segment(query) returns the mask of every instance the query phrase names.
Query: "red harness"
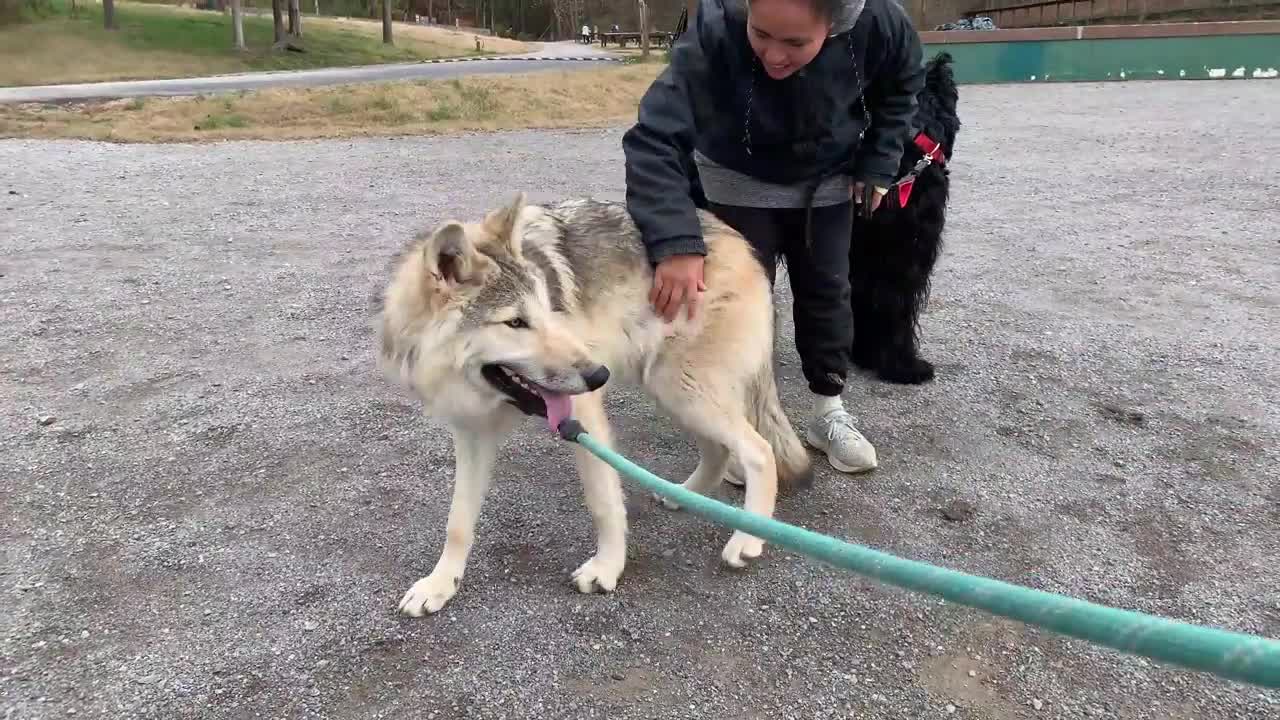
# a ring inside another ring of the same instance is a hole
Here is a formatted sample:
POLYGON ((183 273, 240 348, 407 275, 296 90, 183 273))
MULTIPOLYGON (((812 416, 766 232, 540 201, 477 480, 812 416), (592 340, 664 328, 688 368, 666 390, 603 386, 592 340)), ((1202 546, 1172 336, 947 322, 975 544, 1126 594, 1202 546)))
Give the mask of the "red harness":
POLYGON ((931 163, 935 163, 941 166, 945 166, 945 155, 940 143, 932 140, 922 131, 915 136, 914 143, 922 152, 923 156, 906 176, 896 182, 893 186, 897 189, 899 207, 905 207, 911 194, 914 183, 919 174, 931 163))

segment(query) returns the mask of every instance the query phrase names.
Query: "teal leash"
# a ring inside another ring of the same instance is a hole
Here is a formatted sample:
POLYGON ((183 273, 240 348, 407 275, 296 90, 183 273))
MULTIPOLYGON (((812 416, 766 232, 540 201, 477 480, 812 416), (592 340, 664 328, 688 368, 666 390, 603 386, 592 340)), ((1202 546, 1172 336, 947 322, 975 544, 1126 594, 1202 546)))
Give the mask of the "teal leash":
POLYGON ((1200 626, 1101 605, 897 557, 742 510, 678 486, 638 466, 590 436, 579 422, 569 417, 559 427, 561 438, 578 444, 634 482, 677 503, 698 516, 838 567, 903 588, 931 594, 947 600, 1120 651, 1266 688, 1280 689, 1280 642, 1247 634, 1200 626))

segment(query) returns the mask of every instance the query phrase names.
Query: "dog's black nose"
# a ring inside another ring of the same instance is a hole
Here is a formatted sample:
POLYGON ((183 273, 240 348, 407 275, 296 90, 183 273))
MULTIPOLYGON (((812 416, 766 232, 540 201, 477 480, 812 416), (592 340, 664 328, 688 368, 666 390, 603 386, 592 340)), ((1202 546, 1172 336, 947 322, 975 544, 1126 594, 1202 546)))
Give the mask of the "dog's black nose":
POLYGON ((582 372, 582 378, 590 391, 594 391, 604 386, 609 381, 610 373, 607 367, 600 365, 589 370, 582 372))

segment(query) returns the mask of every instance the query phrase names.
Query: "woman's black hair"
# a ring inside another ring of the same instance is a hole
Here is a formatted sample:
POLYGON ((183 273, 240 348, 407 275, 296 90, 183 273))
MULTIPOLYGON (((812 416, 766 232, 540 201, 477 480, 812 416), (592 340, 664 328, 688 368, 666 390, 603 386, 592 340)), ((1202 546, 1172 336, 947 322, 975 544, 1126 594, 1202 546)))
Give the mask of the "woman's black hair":
MULTIPOLYGON (((847 0, 805 0, 814 12, 821 18, 830 22, 834 22, 846 1, 847 0)), ((756 0, 747 0, 749 6, 756 0)))

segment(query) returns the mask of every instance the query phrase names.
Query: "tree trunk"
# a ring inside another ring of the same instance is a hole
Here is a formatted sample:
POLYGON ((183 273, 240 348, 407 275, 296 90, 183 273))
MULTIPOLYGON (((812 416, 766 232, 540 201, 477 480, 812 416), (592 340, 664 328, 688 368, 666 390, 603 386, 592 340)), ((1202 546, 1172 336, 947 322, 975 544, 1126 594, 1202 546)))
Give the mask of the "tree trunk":
POLYGON ((273 24, 273 43, 281 43, 286 37, 283 13, 283 4, 285 0, 272 0, 273 24))
POLYGON ((649 44, 649 36, 647 10, 647 4, 645 0, 639 0, 640 37, 641 55, 642 58, 648 58, 650 49, 649 44))
POLYGON ((288 0, 288 31, 290 35, 297 37, 301 37, 302 33, 301 24, 300 0, 288 0))
POLYGON ((235 49, 241 51, 245 49, 245 42, 244 38, 242 0, 231 0, 231 5, 234 45, 235 49))
POLYGON ((116 29, 114 0, 103 0, 104 24, 105 29, 112 30, 116 29))
POLYGON ((393 45, 392 18, 392 0, 382 0, 382 14, 383 36, 383 42, 389 45, 393 45))

